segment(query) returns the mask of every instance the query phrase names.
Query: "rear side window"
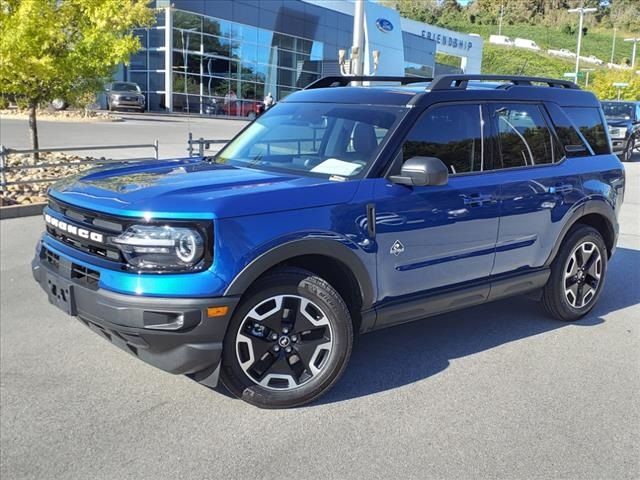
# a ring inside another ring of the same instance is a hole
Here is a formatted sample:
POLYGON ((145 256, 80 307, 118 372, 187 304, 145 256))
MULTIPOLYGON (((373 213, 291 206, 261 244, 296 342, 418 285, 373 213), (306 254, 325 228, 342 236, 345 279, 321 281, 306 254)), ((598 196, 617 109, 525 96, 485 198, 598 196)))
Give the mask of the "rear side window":
POLYGON ((432 108, 426 111, 410 132, 403 146, 403 161, 415 156, 434 157, 438 158, 448 167, 450 174, 459 174, 483 170, 483 135, 481 123, 481 107, 477 104, 458 104, 456 105, 446 105, 432 108))
POLYGON ((611 153, 608 139, 603 119, 599 109, 587 107, 566 107, 564 110, 588 142, 596 155, 603 154, 607 154, 611 153))
POLYGON ((589 155, 587 148, 583 140, 571 121, 560 107, 554 104, 548 104, 547 109, 558 137, 563 146, 567 148, 564 153, 566 156, 571 157, 589 155))
POLYGON ((489 108, 494 131, 497 132, 499 152, 497 168, 510 168, 555 163, 563 157, 560 148, 551 132, 539 105, 525 104, 491 104, 489 108))

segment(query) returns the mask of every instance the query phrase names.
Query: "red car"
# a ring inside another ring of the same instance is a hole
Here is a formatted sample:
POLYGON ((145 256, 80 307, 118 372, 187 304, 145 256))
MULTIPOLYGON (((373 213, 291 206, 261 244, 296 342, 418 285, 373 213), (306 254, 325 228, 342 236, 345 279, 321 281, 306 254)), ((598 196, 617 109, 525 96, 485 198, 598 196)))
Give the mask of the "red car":
POLYGON ((223 111, 225 115, 246 117, 252 120, 264 112, 264 105, 262 102, 251 100, 235 100, 223 106, 223 111))

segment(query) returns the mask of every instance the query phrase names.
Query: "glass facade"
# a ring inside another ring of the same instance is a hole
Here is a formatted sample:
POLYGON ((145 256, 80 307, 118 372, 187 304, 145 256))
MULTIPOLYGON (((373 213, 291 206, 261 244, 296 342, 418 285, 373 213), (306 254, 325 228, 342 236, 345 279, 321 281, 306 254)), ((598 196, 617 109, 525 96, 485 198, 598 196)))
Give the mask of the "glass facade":
MULTIPOLYGON (((155 5, 158 9, 158 22, 153 28, 137 32, 144 49, 132 57, 125 74, 126 80, 136 82, 145 94, 149 109, 212 115, 252 116, 269 92, 276 102, 324 75, 337 74, 338 48, 348 48, 352 41, 352 17, 324 8, 297 0, 218 0, 214 2, 202 0, 175 0, 171 2, 156 0, 155 5)), ((433 72, 435 49, 432 41, 404 32, 406 75, 430 76, 433 72)))

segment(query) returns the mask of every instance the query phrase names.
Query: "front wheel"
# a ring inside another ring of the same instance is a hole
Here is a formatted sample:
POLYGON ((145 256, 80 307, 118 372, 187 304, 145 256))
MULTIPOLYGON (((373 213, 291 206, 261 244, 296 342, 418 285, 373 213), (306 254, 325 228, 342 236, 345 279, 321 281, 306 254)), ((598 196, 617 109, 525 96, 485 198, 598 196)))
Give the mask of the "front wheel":
POLYGON ((312 273, 301 269, 279 269, 257 281, 234 315, 224 340, 221 380, 233 394, 249 403, 262 408, 285 408, 299 406, 312 401, 329 390, 338 380, 346 367, 351 351, 353 339, 353 327, 349 312, 343 300, 332 286, 312 273))
POLYGON ((594 307, 603 287, 608 263, 607 250, 603 239, 599 232, 593 228, 585 225, 576 225, 568 234, 551 266, 551 274, 543 291, 542 301, 547 312, 554 318, 564 321, 574 321, 584 316, 594 307))
POLYGON ((635 138, 632 136, 629 140, 626 148, 622 155, 622 159, 620 159, 624 162, 630 162, 634 153, 635 147, 635 138))

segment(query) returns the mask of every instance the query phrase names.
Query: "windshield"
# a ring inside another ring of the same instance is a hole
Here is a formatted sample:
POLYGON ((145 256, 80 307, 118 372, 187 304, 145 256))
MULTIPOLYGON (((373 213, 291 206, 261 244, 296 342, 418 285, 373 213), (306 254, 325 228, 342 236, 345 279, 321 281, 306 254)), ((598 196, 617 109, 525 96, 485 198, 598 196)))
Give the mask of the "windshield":
POLYGON ((136 84, 130 83, 113 83, 112 86, 112 90, 115 91, 125 91, 136 92, 140 90, 138 86, 136 84))
POLYGON ((405 112, 407 108, 317 103, 280 103, 261 116, 220 152, 216 158, 217 162, 236 166, 323 177, 356 178, 364 174, 375 158, 381 145, 389 133, 405 112))
POLYGON ((631 119, 633 116, 633 103, 611 103, 603 103, 602 106, 606 117, 611 118, 620 118, 631 119))

